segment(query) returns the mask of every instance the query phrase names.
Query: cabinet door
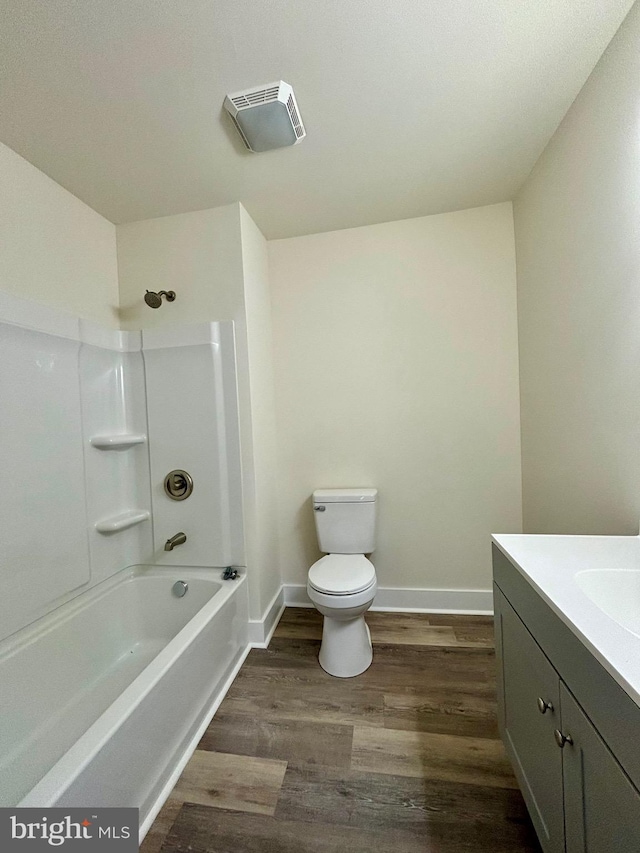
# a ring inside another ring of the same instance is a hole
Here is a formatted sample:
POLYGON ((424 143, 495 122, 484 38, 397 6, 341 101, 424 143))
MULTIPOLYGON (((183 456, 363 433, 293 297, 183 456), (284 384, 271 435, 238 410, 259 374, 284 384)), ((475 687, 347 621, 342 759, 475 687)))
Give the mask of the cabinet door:
POLYGON ((564 853, 563 789, 562 784, 562 751, 555 742, 554 730, 560 727, 560 704, 559 677, 516 613, 498 589, 494 587, 497 665, 498 663, 498 689, 499 721, 502 737, 539 839, 545 853, 564 853))
POLYGON ((561 686, 562 734, 570 736, 572 742, 567 742, 561 751, 563 755, 565 797, 566 853, 634 853, 640 849, 640 796, 597 732, 564 685, 561 686))

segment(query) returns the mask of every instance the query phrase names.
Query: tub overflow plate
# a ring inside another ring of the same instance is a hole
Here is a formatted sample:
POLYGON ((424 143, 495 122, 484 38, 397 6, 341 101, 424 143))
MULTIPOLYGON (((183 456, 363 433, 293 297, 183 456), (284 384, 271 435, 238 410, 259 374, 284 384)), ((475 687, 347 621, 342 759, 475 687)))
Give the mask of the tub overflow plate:
POLYGON ((172 590, 175 596, 180 598, 185 596, 188 590, 188 583, 182 580, 178 580, 173 584, 172 590))
POLYGON ((169 498, 176 501, 181 501, 186 499, 192 494, 193 488, 193 479, 189 473, 181 469, 175 469, 168 473, 164 480, 164 491, 169 498))

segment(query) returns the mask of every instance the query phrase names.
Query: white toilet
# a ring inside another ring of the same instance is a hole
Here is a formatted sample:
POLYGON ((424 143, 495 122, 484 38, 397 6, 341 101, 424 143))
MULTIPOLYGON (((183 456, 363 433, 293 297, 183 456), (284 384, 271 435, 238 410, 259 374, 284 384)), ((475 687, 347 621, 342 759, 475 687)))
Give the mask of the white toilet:
POLYGON ((363 616, 373 602, 377 589, 375 567, 364 555, 374 551, 375 543, 377 490, 373 488, 349 489, 325 489, 313 491, 313 505, 316 528, 320 549, 327 554, 309 568, 307 590, 309 598, 324 617, 322 642, 319 657, 320 664, 327 673, 339 677, 353 677, 365 671, 372 663, 372 647, 370 633, 363 616))

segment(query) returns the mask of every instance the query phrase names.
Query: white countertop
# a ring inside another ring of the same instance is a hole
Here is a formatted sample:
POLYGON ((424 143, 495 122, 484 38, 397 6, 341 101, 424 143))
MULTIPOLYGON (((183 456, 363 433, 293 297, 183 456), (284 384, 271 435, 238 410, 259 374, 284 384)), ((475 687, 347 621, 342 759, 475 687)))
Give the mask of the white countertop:
MULTIPOLYGON (((627 694, 640 706, 640 635, 622 626, 597 606, 582 590, 576 580, 576 575, 586 570, 601 569, 640 570, 640 536, 588 536, 495 534, 492 538, 497 547, 502 551, 565 624, 589 649, 627 694)), ((640 598, 636 604, 640 609, 640 598)))

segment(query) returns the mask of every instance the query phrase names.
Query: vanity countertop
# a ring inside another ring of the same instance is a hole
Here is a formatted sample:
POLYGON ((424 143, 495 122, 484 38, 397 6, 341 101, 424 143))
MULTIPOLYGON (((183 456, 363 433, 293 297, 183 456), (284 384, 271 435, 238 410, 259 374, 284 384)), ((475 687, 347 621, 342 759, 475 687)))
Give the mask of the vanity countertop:
POLYGON ((557 615, 584 644, 632 699, 640 707, 640 536, 591 536, 496 534, 491 539, 557 615), (599 607, 591 597, 601 602, 599 607))

